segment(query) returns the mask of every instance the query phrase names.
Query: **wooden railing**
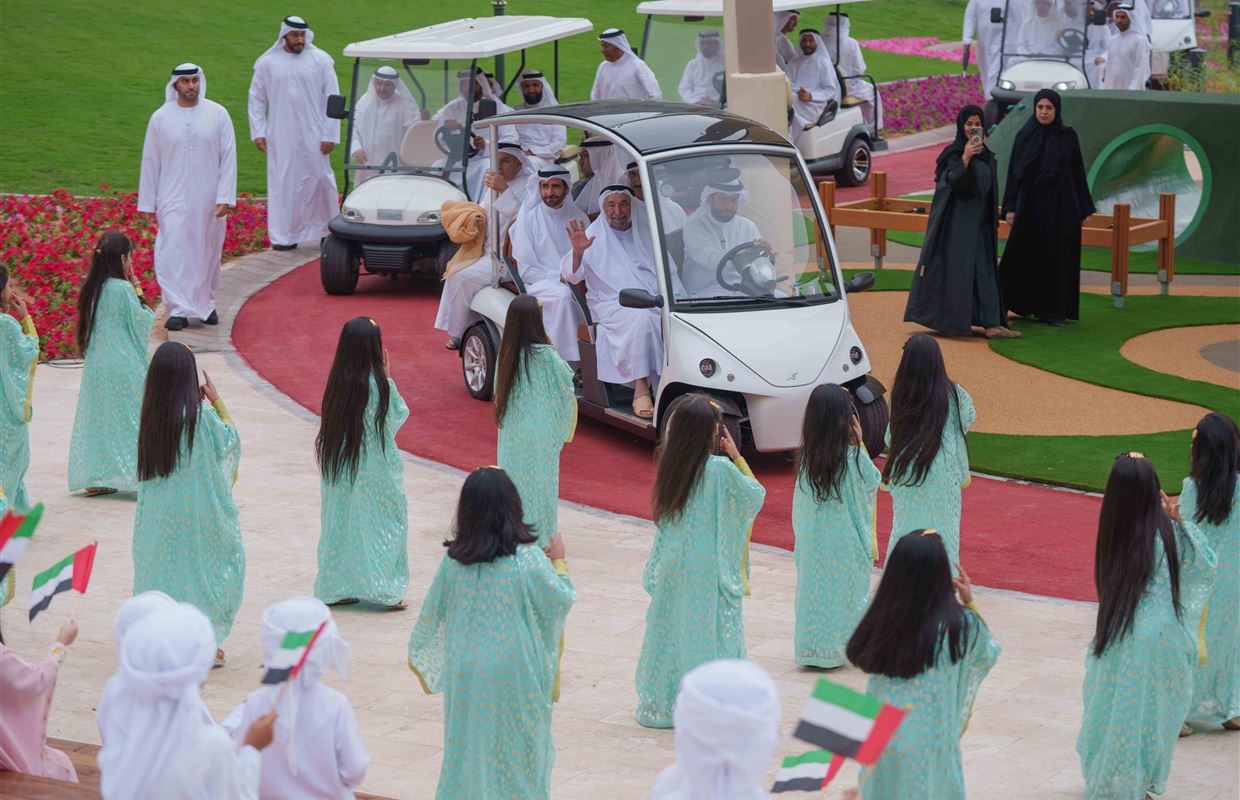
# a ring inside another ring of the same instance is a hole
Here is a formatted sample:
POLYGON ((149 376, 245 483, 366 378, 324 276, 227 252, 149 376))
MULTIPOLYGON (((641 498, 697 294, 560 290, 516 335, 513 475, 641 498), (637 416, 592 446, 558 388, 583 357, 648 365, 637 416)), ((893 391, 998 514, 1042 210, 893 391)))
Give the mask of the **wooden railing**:
MULTIPOLYGON (((1117 204, 1111 215, 1093 214, 1082 223, 1082 245, 1108 248, 1111 253, 1111 292, 1116 308, 1123 308, 1123 297, 1128 293, 1129 249, 1134 245, 1152 241, 1158 242, 1157 267, 1161 293, 1167 294, 1174 277, 1175 244, 1174 240, 1175 194, 1165 193, 1160 195, 1158 219, 1132 217, 1129 204, 1117 204)), ((887 250, 886 232, 892 230, 924 233, 927 229, 931 201, 886 197, 886 172, 874 172, 870 179, 871 196, 865 199, 835 204, 836 185, 831 179, 818 184, 819 194, 833 235, 837 226, 867 228, 870 232, 870 251, 876 269, 881 269, 887 250)), ((998 238, 1007 240, 1011 227, 1001 219, 998 228, 998 238)))

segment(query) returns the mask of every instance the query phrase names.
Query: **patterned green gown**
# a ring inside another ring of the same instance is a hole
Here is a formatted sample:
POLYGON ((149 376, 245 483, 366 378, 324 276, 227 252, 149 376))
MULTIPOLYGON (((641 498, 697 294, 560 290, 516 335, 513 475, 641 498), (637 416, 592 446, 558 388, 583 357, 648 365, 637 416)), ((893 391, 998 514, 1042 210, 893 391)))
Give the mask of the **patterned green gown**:
POLYGON ((1179 731, 1188 714, 1192 693, 1192 673, 1198 658, 1197 632, 1217 561, 1200 530, 1191 523, 1175 524, 1180 567, 1180 596, 1183 613, 1177 617, 1172 603, 1170 575, 1160 538, 1155 540, 1155 570, 1137 607, 1132 630, 1119 641, 1110 645, 1100 658, 1093 656, 1092 642, 1086 656, 1086 673, 1083 686, 1084 714, 1076 745, 1086 785, 1086 800, 1142 800, 1147 793, 1163 794, 1179 731))
POLYGON ((641 583, 651 599, 647 612, 645 634, 636 673, 637 721, 645 727, 662 728, 672 727, 674 705, 682 676, 704 662, 724 658, 744 658, 746 653, 742 606, 746 586, 745 565, 749 530, 765 498, 765 490, 752 474, 742 458, 735 464, 723 456, 710 456, 697 486, 676 518, 659 523, 641 583))
POLYGON ((132 548, 134 564, 134 595, 149 590, 161 590, 176 600, 193 604, 210 617, 218 646, 228 636, 242 599, 245 570, 245 554, 232 487, 240 455, 240 439, 221 402, 216 408, 205 401, 200 407, 193 449, 187 454, 187 441, 182 443, 181 458, 171 475, 139 482, 132 548))
POLYGON ((444 555, 409 640, 408 662, 427 694, 444 693, 444 750, 436 800, 478 800, 485 798, 544 800, 549 797, 554 753, 551 716, 559 646, 566 617, 576 595, 564 561, 550 562, 538 545, 520 545, 515 555, 489 563, 464 565, 444 555))
POLYGON ((19 510, 27 509, 31 504, 27 495, 24 479, 30 463, 29 432, 28 428, 31 417, 31 396, 39 349, 38 335, 31 316, 19 323, 8 313, 0 312, 0 482, 12 507, 19 510))
POLYGON ((123 279, 113 278, 104 282, 96 308, 90 345, 85 356, 71 441, 68 478, 70 492, 93 487, 105 487, 123 491, 137 491, 137 441, 145 378, 149 360, 147 348, 155 313, 141 303, 131 284, 123 279))
POLYGON ((797 570, 795 641, 795 661, 797 665, 825 668, 839 667, 846 663, 845 647, 868 605, 871 572, 877 555, 875 502, 881 474, 862 447, 849 447, 847 455, 847 465, 839 496, 820 504, 802 474, 798 479, 793 500, 792 520, 795 536, 795 559, 797 570))
MULTIPOLYGON (((893 524, 886 552, 888 558, 898 539, 912 531, 922 529, 935 529, 942 538, 954 570, 959 561, 961 508, 961 489, 967 486, 970 479, 967 448, 963 433, 968 431, 976 419, 976 412, 971 397, 964 388, 955 385, 958 403, 949 401, 947 418, 942 435, 942 443, 922 483, 915 486, 900 481, 883 487, 892 494, 893 524)), ((890 427, 886 442, 890 446, 890 427)))
POLYGON ((546 547, 550 538, 558 533, 558 513, 560 452, 564 444, 571 441, 575 429, 577 408, 572 379, 572 370, 560 356, 553 345, 535 344, 527 368, 518 371, 511 389, 504 421, 498 432, 497 463, 513 480, 521 497, 527 523, 534 525, 539 547, 546 547))
POLYGON ((978 688, 997 660, 1002 649, 979 616, 969 606, 964 613, 969 623, 969 646, 961 661, 952 664, 946 641, 941 642, 935 666, 919 675, 908 680, 876 675, 869 676, 867 693, 891 705, 909 710, 875 766, 864 768, 861 773, 863 800, 903 800, 907 798, 933 798, 937 800, 962 800, 966 797, 960 743, 967 727, 978 688))
POLYGON ((404 600, 409 581, 407 554, 408 514, 403 478, 403 462, 395 440, 396 434, 409 417, 409 409, 393 381, 388 378, 389 396, 384 438, 380 440, 375 422, 378 411, 378 391, 373 379, 365 413, 365 431, 355 482, 346 475, 332 481, 321 479, 321 532, 318 544, 318 572, 314 586, 314 595, 326 603, 352 598, 382 605, 395 605, 404 600))
MULTIPOLYGON (((1205 664, 1199 664, 1193 672, 1193 698, 1188 718, 1219 725, 1232 718, 1240 717, 1240 484, 1232 498, 1231 512, 1223 523, 1217 525, 1204 521, 1197 524, 1217 556, 1217 571, 1214 584, 1209 596, 1204 628, 1205 664)), ((1184 479, 1180 501, 1182 518, 1194 521, 1197 508, 1197 486, 1192 477, 1184 479)))

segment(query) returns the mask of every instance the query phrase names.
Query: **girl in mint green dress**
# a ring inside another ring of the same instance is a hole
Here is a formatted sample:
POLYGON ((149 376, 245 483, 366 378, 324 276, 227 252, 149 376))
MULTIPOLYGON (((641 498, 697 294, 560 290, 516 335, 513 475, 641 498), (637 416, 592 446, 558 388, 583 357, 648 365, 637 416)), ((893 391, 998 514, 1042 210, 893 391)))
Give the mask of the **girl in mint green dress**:
POLYGON ((4 487, 9 503, 14 509, 23 510, 31 506, 23 480, 30 464, 29 426, 34 375, 39 353, 39 337, 33 321, 23 301, 17 297, 10 282, 7 265, 0 263, 0 486, 4 487))
POLYGON ((867 607, 871 574, 877 554, 875 535, 875 505, 880 473, 867 454, 860 433, 860 425, 847 391, 834 383, 816 386, 807 403, 792 512, 797 572, 795 658, 797 665, 832 669, 846 664, 844 648, 867 607))
POLYGON ((911 798, 962 800, 966 797, 961 758, 961 738, 966 732, 978 689, 1002 652, 974 605, 970 581, 963 569, 955 579, 943 538, 932 530, 914 530, 903 535, 892 550, 873 600, 846 647, 848 660, 870 675, 865 693, 907 712, 876 764, 861 771, 861 797, 865 800, 904 800, 911 798))
POLYGON ((388 360, 378 325, 369 317, 357 317, 344 324, 324 393, 316 452, 321 475, 321 530, 318 545, 318 572, 313 590, 316 597, 330 605, 363 601, 395 609, 405 609, 404 597, 408 587, 407 538, 408 522, 402 459, 394 438, 410 412, 389 374, 388 360))
POLYGON ((131 244, 122 232, 110 231, 102 236, 94 251, 88 272, 79 290, 77 344, 84 361, 72 433, 68 473, 70 491, 85 490, 88 496, 137 489, 137 441, 143 389, 149 358, 147 348, 155 313, 145 304, 141 288, 130 272, 131 244))
MULTIPOLYGON (((240 438, 209 376, 199 383, 196 361, 188 346, 167 341, 155 351, 148 370, 141 413, 137 456, 138 492, 132 547, 134 566, 134 594, 158 589, 176 600, 196 605, 211 621, 218 647, 228 635, 242 599, 245 571, 245 554, 232 490, 240 455, 240 438)), ((223 665, 223 650, 217 651, 217 664, 223 665)))
POLYGON ((657 530, 641 584, 650 597, 645 632, 636 674, 637 722, 645 727, 667 728, 673 725, 673 709, 682 676, 700 664, 720 658, 744 658, 746 653, 741 600, 747 589, 746 563, 750 528, 765 498, 765 488, 756 480, 724 426, 719 405, 704 394, 683 395, 672 403, 660 448, 652 504, 657 530), (721 448, 727 456, 714 455, 721 448))
POLYGON ((494 418, 498 426, 497 461, 518 487, 527 521, 537 534, 539 547, 546 547, 551 537, 558 534, 558 517, 560 453, 564 444, 571 441, 575 429, 577 408, 571 369, 550 342, 544 329, 541 305, 533 295, 521 295, 512 301, 508 309, 496 375, 494 418))
POLYGON ((893 524, 887 548, 888 557, 900 536, 917 529, 934 529, 942 537, 952 565, 960 561, 961 489, 968 485, 970 477, 965 436, 977 417, 970 395, 948 377, 939 344, 928 334, 917 334, 907 339, 892 388, 890 424, 887 431, 888 457, 883 474, 883 488, 892 494, 893 524))
POLYGON ((1193 670, 1199 659, 1197 633, 1215 569, 1216 557, 1196 525, 1183 518, 1161 491, 1155 467, 1138 452, 1117 457, 1110 474, 1101 508, 1095 556, 1095 582, 1099 601, 1095 634, 1087 653, 1083 690, 1084 712, 1076 746, 1086 787, 1086 800, 1143 800, 1147 794, 1163 795, 1181 725, 1188 715, 1193 689, 1193 670))
POLYGON ((430 587, 409 640, 408 662, 426 694, 444 694, 444 751, 435 800, 479 800, 483 798, 548 799, 555 749, 552 737, 552 699, 557 690, 559 646, 566 616, 575 598, 560 537, 552 539, 546 554, 536 546, 536 537, 524 521, 520 497, 512 481, 497 467, 482 467, 471 473, 462 487, 452 538, 430 587))
POLYGON ((1204 631, 1204 663, 1198 663, 1193 674, 1193 697, 1188 718, 1214 726, 1221 725, 1230 730, 1240 730, 1240 480, 1240 439, 1235 422, 1225 415, 1217 412, 1208 415, 1199 422, 1194 432, 1191 475, 1184 480, 1180 499, 1180 512, 1184 519, 1198 526, 1217 556, 1217 574, 1208 600, 1204 631))

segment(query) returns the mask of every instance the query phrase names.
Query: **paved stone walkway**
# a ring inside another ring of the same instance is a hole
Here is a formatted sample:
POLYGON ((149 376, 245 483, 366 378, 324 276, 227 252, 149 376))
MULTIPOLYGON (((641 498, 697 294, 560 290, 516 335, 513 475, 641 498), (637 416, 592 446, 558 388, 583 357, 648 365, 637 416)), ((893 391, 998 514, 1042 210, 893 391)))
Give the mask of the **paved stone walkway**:
MULTIPOLYGON (((76 369, 42 365, 37 372, 31 432, 33 463, 28 479, 31 496, 48 504, 42 527, 19 565, 19 596, 3 615, 5 642, 29 658, 42 653, 69 612, 77 613, 83 631, 63 667, 50 717, 48 735, 97 744, 94 710, 103 685, 116 667, 110 617, 131 591, 132 494, 87 499, 66 493, 67 453, 80 373, 76 369), (31 626, 25 620, 30 576, 75 549, 97 539, 99 548, 89 597, 62 597, 31 626)), ((556 800, 645 799, 658 772, 673 761, 672 733, 636 726, 633 679, 647 604, 639 582, 653 532, 650 523, 565 505, 560 520, 579 597, 568 619, 560 701, 553 717, 558 751, 553 779, 556 800)), ((186 336, 216 336, 195 342, 201 366, 210 372, 240 429, 244 453, 234 494, 240 511, 248 562, 245 599, 226 649, 229 665, 213 672, 203 692, 214 715, 222 719, 260 680, 259 616, 265 605, 310 590, 314 579, 319 495, 312 445, 317 421, 257 377, 220 340, 243 296, 314 253, 303 249, 292 254, 260 254, 226 268, 220 306, 223 322, 217 330, 192 328, 186 336)), ((1093 606, 978 590, 979 605, 1005 651, 979 695, 963 748, 968 789, 973 798, 1080 798, 1084 792, 1073 744, 1079 724, 1083 655, 1092 628, 1093 606)), ((405 665, 407 636, 441 555, 463 474, 408 457, 405 479, 410 509, 409 558, 412 575, 409 612, 338 609, 335 616, 354 652, 348 681, 328 680, 351 698, 372 761, 364 789, 404 799, 432 797, 441 760, 442 699, 424 696, 405 665)), ((805 750, 788 735, 818 673, 796 668, 791 660, 795 571, 790 554, 759 548, 751 555, 753 597, 744 604, 749 655, 772 674, 781 693, 784 736, 778 756, 805 750)), ((1170 797, 1215 800, 1237 797, 1239 734, 1210 731, 1180 741, 1170 784, 1170 797)), ((850 667, 830 673, 832 679, 861 688, 865 677, 850 667)), ((856 780, 849 766, 828 798, 856 780)))

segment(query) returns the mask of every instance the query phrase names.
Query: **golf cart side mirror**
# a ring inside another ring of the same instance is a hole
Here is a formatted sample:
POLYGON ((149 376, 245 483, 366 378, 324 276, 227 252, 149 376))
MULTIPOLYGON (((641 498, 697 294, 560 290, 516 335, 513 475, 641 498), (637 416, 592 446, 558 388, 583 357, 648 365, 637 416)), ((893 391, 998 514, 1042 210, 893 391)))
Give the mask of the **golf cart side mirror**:
POLYGON ((1195 11, 1194 16, 1197 18, 1206 18, 1211 16, 1211 9, 1199 9, 1195 11))
POLYGON ((875 283, 875 276, 873 272, 868 271, 855 274, 845 285, 845 292, 850 293, 861 292, 871 289, 875 283))
POLYGON ((990 11, 990 22, 994 24, 1001 24, 1003 21, 1002 11, 998 8, 994 8, 992 7, 990 11))
POLYGON ((329 118, 341 120, 348 118, 348 112, 346 104, 346 98, 342 95, 328 95, 326 110, 326 114, 329 118))
POLYGON ((621 290, 619 294, 619 302, 621 306, 631 308, 663 308, 665 299, 660 295, 653 295, 641 289, 630 288, 621 290))
POLYGON ((1106 25, 1108 21, 1105 9, 1095 8, 1090 9, 1088 24, 1098 26, 1106 25))

